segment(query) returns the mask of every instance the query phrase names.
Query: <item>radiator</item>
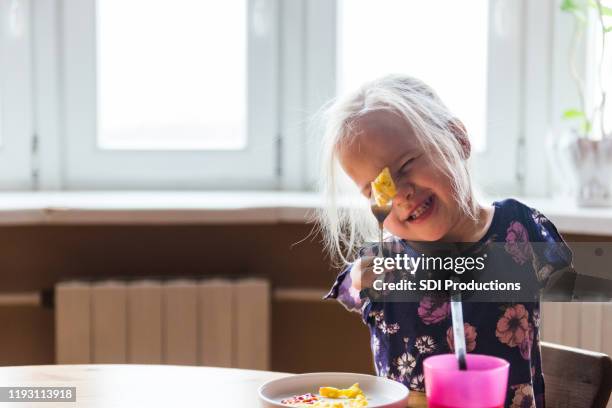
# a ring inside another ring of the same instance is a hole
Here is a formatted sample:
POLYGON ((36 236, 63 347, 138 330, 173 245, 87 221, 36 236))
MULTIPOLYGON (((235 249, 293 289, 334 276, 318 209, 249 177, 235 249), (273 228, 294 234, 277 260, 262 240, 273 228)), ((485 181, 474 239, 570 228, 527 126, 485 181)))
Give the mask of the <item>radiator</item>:
POLYGON ((612 355, 612 303, 608 302, 589 303, 573 302, 542 302, 542 331, 541 336, 544 341, 601 352, 612 355))
POLYGON ((56 360, 58 364, 107 363, 165 364, 198 365, 268 370, 269 366, 270 318, 270 291, 268 282, 261 279, 226 280, 222 279, 156 281, 152 280, 87 282, 77 281, 59 283, 55 288, 56 360))

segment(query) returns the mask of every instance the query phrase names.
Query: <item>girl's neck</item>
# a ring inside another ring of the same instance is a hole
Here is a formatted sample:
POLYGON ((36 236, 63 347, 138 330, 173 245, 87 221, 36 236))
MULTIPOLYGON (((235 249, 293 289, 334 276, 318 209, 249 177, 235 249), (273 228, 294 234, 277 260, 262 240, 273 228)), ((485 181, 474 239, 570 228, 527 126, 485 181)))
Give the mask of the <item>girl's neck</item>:
POLYGON ((495 209, 495 206, 483 206, 478 204, 477 219, 475 220, 468 217, 461 217, 451 230, 442 240, 446 242, 476 242, 484 237, 491 225, 495 209))

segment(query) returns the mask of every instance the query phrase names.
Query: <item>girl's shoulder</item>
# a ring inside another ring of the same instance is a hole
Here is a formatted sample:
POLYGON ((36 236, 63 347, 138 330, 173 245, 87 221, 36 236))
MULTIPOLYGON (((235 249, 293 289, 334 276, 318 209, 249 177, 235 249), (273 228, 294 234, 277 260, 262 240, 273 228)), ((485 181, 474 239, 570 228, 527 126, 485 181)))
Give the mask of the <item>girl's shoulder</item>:
POLYGON ((494 218, 488 236, 497 236, 499 241, 508 241, 509 236, 513 240, 515 238, 526 241, 537 242, 561 242, 564 240, 555 225, 544 215, 539 211, 513 198, 509 198, 492 203, 495 208, 494 218))
POLYGON ((496 212, 499 212, 503 215, 507 217, 523 218, 525 219, 532 218, 532 214, 538 211, 520 201, 514 198, 505 199, 493 202, 496 212))

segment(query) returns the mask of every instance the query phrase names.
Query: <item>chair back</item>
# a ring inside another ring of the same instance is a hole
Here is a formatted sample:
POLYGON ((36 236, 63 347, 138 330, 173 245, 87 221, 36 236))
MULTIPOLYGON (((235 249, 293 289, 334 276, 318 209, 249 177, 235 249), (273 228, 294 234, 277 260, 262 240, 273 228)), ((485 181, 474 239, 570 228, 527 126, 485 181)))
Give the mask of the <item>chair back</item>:
POLYGON ((610 396, 612 385, 612 361, 608 355, 601 353, 545 342, 541 342, 542 367, 545 383, 545 401, 547 407, 562 408, 605 408, 610 396))

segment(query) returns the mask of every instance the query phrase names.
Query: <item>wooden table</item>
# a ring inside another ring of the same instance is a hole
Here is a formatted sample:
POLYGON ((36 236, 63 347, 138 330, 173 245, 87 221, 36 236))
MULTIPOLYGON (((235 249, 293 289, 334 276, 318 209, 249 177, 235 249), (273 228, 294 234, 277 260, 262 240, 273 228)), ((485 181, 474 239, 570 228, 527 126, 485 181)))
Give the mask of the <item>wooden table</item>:
MULTIPOLYGON (((12 407, 21 408, 33 406, 48 408, 61 406, 83 408, 114 407, 196 407, 200 408, 217 407, 229 407, 225 401, 229 397, 233 398, 232 408, 242 408, 259 407, 257 392, 259 386, 269 380, 283 377, 292 374, 273 372, 223 368, 155 365, 48 365, 41 366, 0 367, 0 386, 21 386, 44 387, 51 386, 76 387, 77 395, 77 402, 52 403, 48 402, 30 403, 0 403, 0 407, 12 407)), ((422 408, 427 407, 424 394, 411 391, 409 407, 422 408)))

